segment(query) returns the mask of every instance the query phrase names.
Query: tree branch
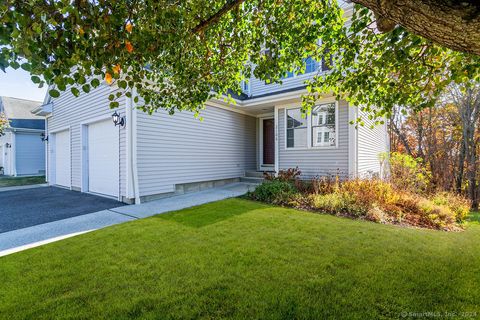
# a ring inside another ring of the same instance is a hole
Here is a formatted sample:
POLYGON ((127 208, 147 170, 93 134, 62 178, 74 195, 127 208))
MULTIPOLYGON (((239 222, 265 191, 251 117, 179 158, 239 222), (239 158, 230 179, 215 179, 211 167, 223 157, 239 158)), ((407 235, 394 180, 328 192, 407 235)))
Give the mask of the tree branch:
POLYGON ((401 25, 410 32, 431 40, 436 43, 449 48, 453 50, 480 55, 480 3, 476 0, 450 1, 452 0, 349 0, 355 3, 362 5, 373 11, 377 20, 377 26, 380 32, 388 32, 394 29, 397 25, 401 25))
POLYGON ((202 32, 210 26, 216 23, 227 13, 235 8, 236 8, 246 0, 227 0, 227 1, 222 8, 213 15, 206 19, 202 21, 195 27, 192 30, 193 33, 198 33, 202 32))

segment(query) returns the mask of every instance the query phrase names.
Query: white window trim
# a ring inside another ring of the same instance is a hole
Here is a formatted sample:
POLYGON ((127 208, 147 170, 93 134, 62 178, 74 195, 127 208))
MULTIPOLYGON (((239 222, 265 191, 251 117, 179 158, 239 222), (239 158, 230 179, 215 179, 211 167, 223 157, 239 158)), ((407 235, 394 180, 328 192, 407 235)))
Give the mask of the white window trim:
POLYGON ((309 150, 316 150, 339 149, 339 142, 338 138, 339 134, 339 105, 338 101, 332 101, 328 100, 326 101, 319 102, 316 106, 327 104, 335 103, 335 146, 313 146, 312 139, 312 129, 311 112, 307 114, 307 147, 287 147, 287 110, 301 108, 301 105, 295 104, 297 105, 286 106, 284 109, 284 150, 288 151, 309 150))

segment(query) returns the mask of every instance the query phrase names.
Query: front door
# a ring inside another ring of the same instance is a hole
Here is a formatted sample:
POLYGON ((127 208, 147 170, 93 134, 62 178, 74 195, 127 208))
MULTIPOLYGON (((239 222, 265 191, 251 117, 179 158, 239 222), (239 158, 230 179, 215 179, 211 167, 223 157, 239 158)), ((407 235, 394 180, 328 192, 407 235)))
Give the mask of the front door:
POLYGON ((263 122, 263 165, 274 165, 275 155, 275 147, 274 142, 275 144, 274 131, 274 119, 264 119, 263 122))

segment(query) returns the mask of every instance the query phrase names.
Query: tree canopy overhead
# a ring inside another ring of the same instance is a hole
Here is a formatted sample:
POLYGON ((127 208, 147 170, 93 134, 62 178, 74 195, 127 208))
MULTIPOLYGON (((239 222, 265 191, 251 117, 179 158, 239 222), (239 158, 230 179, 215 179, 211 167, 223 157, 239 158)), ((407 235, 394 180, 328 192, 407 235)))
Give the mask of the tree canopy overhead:
MULTIPOLYGON (((347 23, 343 10, 336 0, 202 0, 164 1, 131 0, 123 1, 93 0, 41 0, 19 1, 8 0, 0 3, 0 68, 20 67, 30 72, 34 83, 55 85, 50 94, 54 97, 59 96, 59 91, 70 90, 75 96, 80 94, 79 86, 85 93, 99 85, 102 78, 108 83, 116 81, 121 89, 135 89, 142 98, 143 108, 151 112, 161 107, 171 112, 178 110, 199 111, 208 99, 232 89, 239 90, 240 80, 249 78, 252 72, 258 78, 269 81, 281 81, 281 77, 288 71, 300 73, 305 67, 303 58, 311 57, 319 61, 325 56, 332 56, 333 64, 331 73, 315 77, 308 85, 310 94, 304 97, 305 107, 311 106, 320 95, 331 92, 358 105, 363 105, 377 116, 386 115, 395 104, 415 105, 420 108, 432 104, 449 82, 479 78, 480 60, 477 55, 452 51, 411 33, 401 25, 386 33, 379 33, 375 26, 376 16, 365 7, 357 6, 351 22, 347 23)), ((117 107, 116 96, 111 95, 111 107, 117 107)))

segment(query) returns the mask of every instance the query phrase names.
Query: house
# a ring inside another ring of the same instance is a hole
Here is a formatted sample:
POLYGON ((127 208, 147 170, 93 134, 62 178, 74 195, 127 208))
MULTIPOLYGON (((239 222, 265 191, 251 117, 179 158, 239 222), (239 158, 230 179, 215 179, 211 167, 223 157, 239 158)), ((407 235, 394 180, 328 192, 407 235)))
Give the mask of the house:
POLYGON ((380 175, 382 168, 378 155, 390 149, 386 124, 370 129, 368 118, 366 127, 356 128, 348 123, 358 117, 359 109, 342 100, 338 101, 332 96, 323 98, 307 117, 303 117, 300 110, 302 94, 306 92, 304 82, 322 67, 322 63, 316 63, 304 75, 288 75, 281 84, 268 84, 252 77, 241 95, 235 95, 236 105, 227 104, 222 100, 212 100, 201 114, 203 121, 197 120, 191 112, 177 112, 173 117, 161 109, 151 116, 137 109, 133 99, 123 96, 115 113, 124 121, 124 125, 113 125, 108 96, 120 89, 104 83, 88 93, 75 98, 68 90, 55 99, 47 96, 42 107, 35 111, 37 115, 46 116, 48 140, 47 179, 50 184, 84 192, 88 192, 115 198, 126 203, 138 202, 209 187, 239 180, 246 175, 259 175, 250 171, 277 171, 298 166, 305 177, 330 174, 346 176, 380 175))
POLYGON ((5 134, 0 137, 0 166, 4 170, 0 170, 0 174, 12 176, 37 175, 45 175, 45 145, 44 141, 45 133, 45 122, 44 117, 32 114, 32 111, 40 106, 42 102, 6 97, 0 97, 0 113, 4 113, 9 121, 10 127, 6 129, 5 134))

